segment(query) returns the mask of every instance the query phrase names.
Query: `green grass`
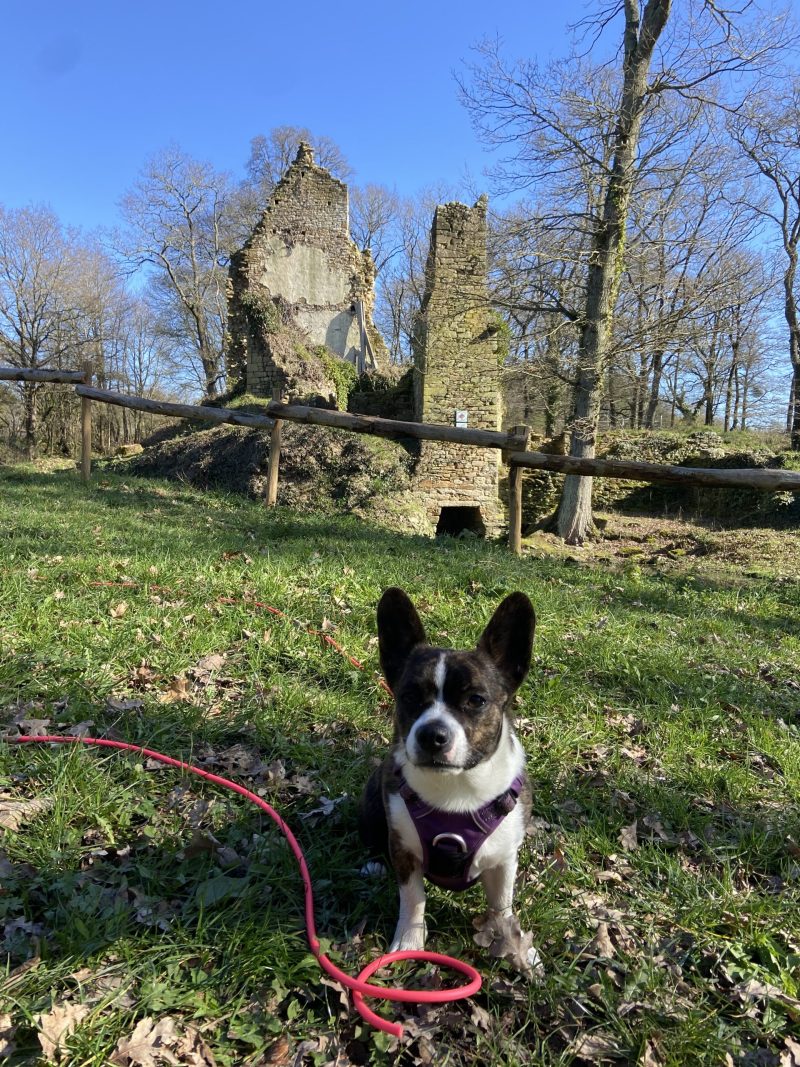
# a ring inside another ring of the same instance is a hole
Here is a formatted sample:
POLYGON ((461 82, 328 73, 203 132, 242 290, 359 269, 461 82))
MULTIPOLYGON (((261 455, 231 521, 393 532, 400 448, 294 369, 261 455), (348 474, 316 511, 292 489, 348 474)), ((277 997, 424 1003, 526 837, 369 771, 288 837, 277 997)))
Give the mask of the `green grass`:
POLYGON ((473 643, 501 596, 519 587, 532 597, 538 614, 535 663, 516 708, 534 789, 534 818, 517 888, 521 924, 533 930, 548 973, 543 985, 529 985, 472 943, 472 919, 484 907, 480 889, 456 896, 430 890, 428 947, 470 959, 486 977, 474 1009, 464 1002, 418 1016, 399 1053, 342 1007, 337 991, 322 984, 302 931, 299 881, 290 855, 266 817, 231 794, 119 753, 0 745, 0 799, 45 798, 50 808, 15 831, 0 831, 0 1004, 16 1029, 10 1065, 40 1062, 36 1017, 63 1002, 88 1004, 89 1012, 67 1040, 62 1063, 100 1066, 145 1015, 199 1028, 218 1064, 301 1062, 421 1062, 434 1051, 436 1063, 568 1064, 581 1037, 599 1034, 614 1045, 617 1062, 691 1063, 774 1062, 800 1021, 800 687, 800 584, 767 571, 745 577, 741 561, 712 575, 679 560, 668 572, 634 564, 511 557, 500 544, 402 537, 334 516, 302 516, 180 486, 108 476, 85 492, 70 472, 0 471, 0 731, 16 719, 48 721, 53 732, 91 721, 91 731, 138 742, 238 778, 277 805, 302 842, 316 884, 318 925, 334 960, 353 973, 387 945, 397 912, 393 883, 362 881, 354 811, 360 787, 391 733, 390 710, 379 686, 373 608, 384 586, 401 584, 413 594, 433 641, 455 646, 473 643), (360 672, 305 629, 329 630, 366 668, 360 672), (751 979, 781 989, 785 997, 748 1001, 737 987, 751 979), (613 958, 599 956, 596 934, 604 922, 613 947, 613 958), (639 847, 625 852, 618 836, 636 820, 639 847), (323 797, 340 801, 329 814, 311 815, 323 797), (251 601, 273 604, 290 618, 275 617, 251 601), (200 663, 211 654, 226 657, 210 669, 200 663))

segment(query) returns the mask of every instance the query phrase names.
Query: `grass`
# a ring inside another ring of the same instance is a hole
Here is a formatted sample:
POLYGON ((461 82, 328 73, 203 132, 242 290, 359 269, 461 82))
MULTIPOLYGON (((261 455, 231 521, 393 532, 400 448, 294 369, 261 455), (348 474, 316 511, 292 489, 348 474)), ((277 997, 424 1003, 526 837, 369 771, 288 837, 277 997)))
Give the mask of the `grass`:
POLYGON ((335 961, 353 973, 387 945, 397 912, 393 883, 362 880, 354 811, 359 790, 390 734, 390 710, 378 682, 373 613, 382 588, 395 583, 411 590, 435 643, 470 645, 504 593, 521 587, 537 606, 536 660, 516 707, 534 789, 534 814, 517 890, 521 925, 533 930, 548 973, 543 985, 530 985, 472 943, 472 919, 484 906, 480 889, 456 896, 430 890, 428 947, 470 959, 486 976, 477 1000, 415 1014, 400 1048, 361 1024, 321 976, 301 929, 299 884, 292 859, 271 824, 238 798, 132 757, 95 750, 0 746, 0 801, 43 799, 48 807, 0 836, 0 1043, 11 1065, 41 1062, 38 1031, 55 1007, 83 1005, 87 1012, 63 1043, 62 1064, 103 1065, 141 1019, 172 1017, 222 1064, 340 1063, 564 1064, 591 1061, 670 1064, 776 1063, 800 1021, 800 582, 779 552, 748 572, 745 540, 716 563, 674 550, 659 556, 656 532, 641 535, 644 556, 541 552, 515 560, 500 544, 405 537, 372 529, 346 517, 301 516, 171 484, 109 476, 85 492, 71 472, 0 470, 0 731, 81 729, 141 743, 240 779, 277 806, 301 839, 316 886, 319 928, 335 961), (366 669, 358 671, 305 627, 328 630, 366 669), (272 604, 290 617, 273 616, 252 601, 272 604))

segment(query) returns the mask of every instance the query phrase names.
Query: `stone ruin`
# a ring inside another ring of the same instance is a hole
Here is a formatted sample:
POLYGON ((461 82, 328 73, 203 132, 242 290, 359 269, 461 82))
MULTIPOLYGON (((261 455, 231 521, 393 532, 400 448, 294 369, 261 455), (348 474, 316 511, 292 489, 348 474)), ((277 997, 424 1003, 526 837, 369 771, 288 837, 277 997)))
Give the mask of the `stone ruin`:
POLYGON ((325 403, 336 403, 337 361, 344 361, 357 374, 387 366, 386 348, 372 323, 374 268, 369 251, 360 251, 349 236, 349 206, 347 186, 314 162, 310 147, 302 142, 296 157, 280 181, 245 246, 232 257, 228 288, 228 334, 226 352, 229 386, 259 396, 271 396, 274 388, 279 388, 286 399, 307 399, 310 394, 325 403))
MULTIPOLYGON (((418 421, 499 430, 502 416, 499 385, 498 326, 489 306, 487 289, 486 198, 482 197, 472 208, 456 202, 437 207, 433 222, 426 271, 426 286, 416 331, 415 356, 415 410, 418 421)), ((496 450, 458 444, 422 441, 420 460, 416 472, 416 483, 429 519, 439 533, 458 533, 465 529, 477 534, 496 533, 502 522, 498 498, 499 456, 496 450)))
MULTIPOLYGON (((227 366, 231 390, 269 397, 277 387, 285 399, 335 405, 341 367, 348 363, 351 385, 358 373, 388 370, 387 350, 372 321, 374 270, 369 251, 360 251, 349 236, 348 187, 314 162, 310 147, 302 143, 296 158, 279 183, 245 247, 233 257, 229 276, 227 366)), ((487 291, 486 198, 481 198, 472 208, 457 202, 439 206, 434 215, 423 302, 415 330, 413 411, 417 421, 499 430, 501 417, 496 316, 490 310, 487 291)), ((495 450, 440 442, 422 442, 413 480, 414 496, 423 506, 431 529, 441 533, 497 534, 503 519, 498 497, 499 456, 495 450)))

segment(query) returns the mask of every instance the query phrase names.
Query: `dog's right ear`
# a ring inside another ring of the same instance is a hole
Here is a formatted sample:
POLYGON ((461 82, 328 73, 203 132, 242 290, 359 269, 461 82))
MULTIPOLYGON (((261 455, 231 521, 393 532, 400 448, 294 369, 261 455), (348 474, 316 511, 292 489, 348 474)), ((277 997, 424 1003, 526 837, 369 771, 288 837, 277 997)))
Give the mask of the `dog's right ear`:
POLYGON ((393 690, 402 673, 411 651, 418 645, 428 643, 422 623, 416 610, 407 594, 401 588, 391 587, 384 592, 377 606, 377 620, 380 660, 382 669, 389 687, 393 690))

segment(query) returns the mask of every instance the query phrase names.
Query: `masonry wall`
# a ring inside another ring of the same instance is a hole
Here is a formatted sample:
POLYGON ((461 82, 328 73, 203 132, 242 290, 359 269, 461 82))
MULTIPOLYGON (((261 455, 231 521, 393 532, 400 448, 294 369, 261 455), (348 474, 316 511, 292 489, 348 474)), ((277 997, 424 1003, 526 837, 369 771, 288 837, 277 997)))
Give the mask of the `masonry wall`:
MULTIPOLYGON (((487 298, 486 201, 483 197, 472 208, 456 202, 438 206, 434 217, 426 274, 426 290, 417 329, 415 357, 417 368, 415 408, 419 421, 455 425, 457 411, 466 411, 468 427, 499 430, 501 418, 497 334, 487 298)), ((503 520, 498 499, 499 455, 495 450, 424 441, 414 482, 431 522, 437 525, 443 508, 478 508, 487 533, 497 533, 503 520)))
POLYGON ((360 251, 349 236, 348 187, 314 162, 310 146, 301 144, 296 158, 279 183, 246 245, 232 260, 229 283, 229 337, 227 346, 229 379, 257 395, 270 395, 273 385, 281 383, 280 356, 268 336, 289 320, 308 348, 321 347, 364 370, 381 367, 384 347, 372 324, 374 269, 369 253, 360 251), (363 343, 356 303, 361 302, 372 355, 363 343), (268 305, 271 301, 280 309, 284 323, 268 305))

